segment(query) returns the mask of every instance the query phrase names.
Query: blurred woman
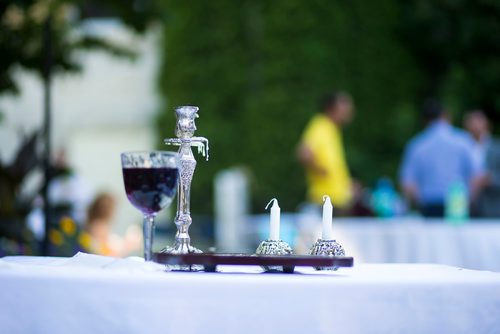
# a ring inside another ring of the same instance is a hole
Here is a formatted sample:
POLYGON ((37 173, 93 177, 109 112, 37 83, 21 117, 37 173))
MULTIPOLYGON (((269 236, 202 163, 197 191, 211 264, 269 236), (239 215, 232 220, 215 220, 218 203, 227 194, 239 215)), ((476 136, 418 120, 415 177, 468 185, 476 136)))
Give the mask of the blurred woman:
POLYGON ((93 253, 102 255, 119 257, 127 255, 134 251, 139 249, 141 244, 140 236, 140 232, 138 228, 133 229, 129 228, 125 237, 123 238, 113 233, 112 228, 112 224, 116 206, 115 198, 111 195, 106 193, 100 193, 88 207, 85 229, 92 239, 90 248, 93 253))

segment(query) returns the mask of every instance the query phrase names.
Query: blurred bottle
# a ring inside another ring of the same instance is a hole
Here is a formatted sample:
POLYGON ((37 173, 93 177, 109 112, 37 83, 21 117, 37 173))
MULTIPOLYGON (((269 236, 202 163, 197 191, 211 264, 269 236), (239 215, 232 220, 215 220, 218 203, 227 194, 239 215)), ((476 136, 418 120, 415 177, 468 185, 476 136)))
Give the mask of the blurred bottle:
POLYGON ((373 210, 378 217, 382 217, 386 218, 395 216, 399 202, 399 197, 393 185, 391 180, 387 178, 381 178, 377 183, 376 187, 372 195, 372 204, 373 210))
POLYGON ((448 190, 445 206, 445 217, 447 222, 451 224, 460 224, 464 222, 469 216, 468 196, 467 189, 463 182, 458 181, 453 183, 452 183, 448 190))

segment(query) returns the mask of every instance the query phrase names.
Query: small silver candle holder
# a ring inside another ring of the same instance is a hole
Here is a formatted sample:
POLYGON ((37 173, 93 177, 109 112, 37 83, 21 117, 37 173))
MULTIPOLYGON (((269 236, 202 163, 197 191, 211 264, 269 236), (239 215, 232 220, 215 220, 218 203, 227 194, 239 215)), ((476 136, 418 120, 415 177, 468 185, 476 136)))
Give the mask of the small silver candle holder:
MULTIPOLYGON (((343 248, 336 240, 330 239, 318 239, 311 248, 310 255, 317 256, 345 256, 345 252, 343 248)), ((313 267, 317 270, 334 270, 334 271, 338 269, 338 267, 313 267)))
MULTIPOLYGON (((256 251, 256 255, 289 255, 293 254, 293 250, 287 243, 282 240, 274 240, 268 239, 261 242, 256 251)), ((281 266, 262 266, 263 269, 267 271, 284 271, 284 268, 281 266)))

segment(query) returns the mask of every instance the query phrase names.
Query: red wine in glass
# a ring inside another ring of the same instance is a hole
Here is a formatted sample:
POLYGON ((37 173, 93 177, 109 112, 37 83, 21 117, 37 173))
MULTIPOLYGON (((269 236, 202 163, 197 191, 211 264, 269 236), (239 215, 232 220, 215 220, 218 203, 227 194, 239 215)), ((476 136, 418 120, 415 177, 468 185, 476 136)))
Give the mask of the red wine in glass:
POLYGON ((134 206, 146 215, 154 214, 166 207, 170 205, 176 193, 179 172, 177 168, 170 168, 161 167, 157 168, 123 168, 123 174, 126 193, 129 200, 134 206))

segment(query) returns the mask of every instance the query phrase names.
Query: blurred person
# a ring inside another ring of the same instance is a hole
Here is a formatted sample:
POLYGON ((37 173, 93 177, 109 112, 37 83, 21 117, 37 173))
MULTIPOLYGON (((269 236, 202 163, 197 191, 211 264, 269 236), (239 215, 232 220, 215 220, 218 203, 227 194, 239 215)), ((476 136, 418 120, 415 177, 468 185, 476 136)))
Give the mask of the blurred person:
POLYGON ((349 208, 353 195, 353 182, 345 158, 341 129, 352 120, 354 111, 352 99, 348 93, 341 91, 337 91, 326 96, 321 103, 321 111, 312 118, 305 129, 297 152, 299 160, 305 167, 308 186, 307 196, 309 201, 318 205, 323 204, 323 195, 329 195, 336 210, 344 212, 349 208))
MULTIPOLYGON (((470 147, 461 132, 450 124, 450 117, 440 102, 436 100, 426 100, 422 109, 422 115, 426 128, 409 142, 406 147, 400 171, 400 180, 405 197, 412 203, 416 205, 422 214, 426 217, 443 217, 445 213, 445 206, 450 198, 456 198, 458 190, 469 193, 474 190, 475 179, 479 174, 479 169, 474 163, 470 147)), ((468 211, 468 203, 465 203, 466 208, 468 211)))
POLYGON ((370 205, 371 193, 370 189, 366 186, 354 176, 352 190, 353 194, 351 204, 352 202, 349 212, 352 215, 358 217, 373 217, 374 213, 370 205))
POLYGON ((115 198, 111 195, 106 193, 100 193, 93 201, 88 208, 85 229, 91 239, 91 243, 90 248, 93 253, 102 255, 119 257, 127 255, 134 251, 139 249, 141 245, 141 237, 139 229, 136 226, 133 230, 130 226, 124 239, 112 232, 112 223, 116 206, 115 198))
POLYGON ((372 193, 371 200, 371 206, 377 217, 388 218, 400 215, 404 212, 404 204, 399 193, 397 192, 391 179, 387 177, 383 177, 377 180, 375 188, 372 193))
POLYGON ((476 217, 500 217, 500 141, 492 137, 490 131, 490 122, 484 113, 479 110, 474 110, 467 113, 464 118, 464 127, 468 133, 471 147, 475 164, 484 171, 479 179, 477 193, 473 202, 472 209, 472 215, 476 217))
POLYGON ((467 112, 464 118, 464 129, 466 130, 467 138, 471 146, 473 160, 476 166, 481 169, 485 169, 486 157, 486 153, 491 142, 491 138, 489 121, 483 112, 478 110, 467 112))
MULTIPOLYGON (((51 225, 59 221, 64 217, 70 217, 80 226, 84 225, 86 213, 86 209, 92 197, 92 193, 88 184, 85 179, 73 170, 68 163, 66 153, 64 149, 60 149, 56 153, 54 158, 49 168, 50 180, 48 187, 48 193, 51 209, 51 225)), ((37 240, 43 240, 45 233, 45 218, 43 209, 44 205, 44 200, 40 195, 33 199, 32 209, 26 218, 27 225, 34 234, 37 240)))

